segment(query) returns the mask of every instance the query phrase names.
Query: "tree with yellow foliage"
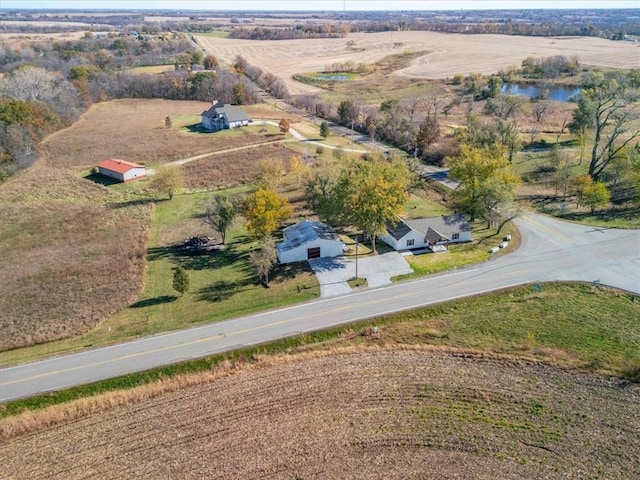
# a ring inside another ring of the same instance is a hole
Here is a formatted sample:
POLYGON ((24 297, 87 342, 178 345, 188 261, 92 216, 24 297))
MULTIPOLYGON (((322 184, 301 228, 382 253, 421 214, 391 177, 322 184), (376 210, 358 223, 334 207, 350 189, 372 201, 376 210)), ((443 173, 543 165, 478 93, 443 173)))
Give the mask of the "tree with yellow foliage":
POLYGON ((607 186, 601 182, 593 182, 593 183, 585 187, 583 193, 583 201, 590 209, 592 215, 594 213, 596 208, 604 207, 610 202, 611 196, 607 186))
POLYGON ((453 194, 459 209, 470 216, 471 222, 478 217, 486 219, 490 225, 496 217, 496 212, 505 207, 513 199, 514 191, 520 180, 504 155, 502 149, 494 147, 476 147, 462 144, 459 155, 449 161, 450 176, 459 181, 459 186, 453 194))
POLYGON ((257 190, 246 197, 244 201, 244 215, 247 222, 247 230, 252 237, 258 239, 263 239, 275 231, 284 220, 291 216, 292 210, 287 200, 279 196, 276 191, 264 188, 258 188, 257 190))
POLYGON ((410 175, 406 164, 400 160, 388 161, 382 158, 375 158, 368 161, 362 160, 355 162, 351 168, 344 171, 339 184, 343 186, 345 216, 356 226, 366 233, 371 240, 372 250, 376 250, 376 237, 386 232, 387 225, 396 221, 408 198, 407 192, 410 182, 410 175))
POLYGON ((174 195, 182 189, 184 182, 184 178, 181 170, 179 166, 171 165, 165 165, 158 168, 153 175, 150 184, 150 188, 158 193, 164 194, 168 196, 171 201, 174 195))

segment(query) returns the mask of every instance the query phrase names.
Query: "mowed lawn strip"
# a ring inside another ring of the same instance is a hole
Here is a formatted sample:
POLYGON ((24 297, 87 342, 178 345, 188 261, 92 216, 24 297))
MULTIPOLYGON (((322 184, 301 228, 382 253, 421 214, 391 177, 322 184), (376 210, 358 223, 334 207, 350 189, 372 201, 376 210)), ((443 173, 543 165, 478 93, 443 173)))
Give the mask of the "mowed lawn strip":
MULTIPOLYGON (((213 197, 212 192, 175 196, 171 201, 159 202, 156 206, 153 228, 149 244, 145 280, 145 289, 139 300, 130 307, 121 311, 103 323, 105 328, 111 327, 111 333, 118 339, 155 333, 233 317, 312 299, 318 295, 317 281, 306 263, 295 268, 295 277, 291 269, 284 266, 274 266, 269 289, 259 285, 257 275, 248 260, 248 254, 259 245, 247 237, 241 217, 227 235, 227 246, 223 251, 199 256, 190 256, 179 254, 174 247, 197 235, 219 237, 204 221, 205 203, 213 197), (172 289, 173 269, 179 265, 185 267, 190 279, 190 290, 181 297, 172 289)), ((237 195, 247 191, 248 187, 240 187, 234 190, 224 191, 228 195, 237 195)))
POLYGON ((420 344, 459 349, 463 351, 494 353, 547 362, 556 365, 623 377, 640 382, 640 350, 636 347, 640 342, 640 299, 615 290, 579 284, 558 284, 548 283, 537 289, 532 286, 525 286, 357 323, 350 326, 328 329, 190 362, 151 370, 0 405, 0 418, 15 415, 26 410, 34 410, 101 393, 130 388, 183 374, 207 371, 225 359, 247 361, 260 355, 328 349, 370 342, 373 325, 379 328, 378 342, 389 347, 420 344))

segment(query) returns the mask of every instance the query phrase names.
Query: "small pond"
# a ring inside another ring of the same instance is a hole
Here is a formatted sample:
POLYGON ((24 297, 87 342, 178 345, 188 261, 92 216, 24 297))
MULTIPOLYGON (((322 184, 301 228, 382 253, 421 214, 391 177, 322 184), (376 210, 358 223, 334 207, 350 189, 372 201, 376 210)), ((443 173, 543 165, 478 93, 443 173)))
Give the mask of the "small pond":
POLYGON ((345 81, 349 79, 349 75, 339 74, 332 74, 330 75, 321 75, 316 77, 317 80, 326 81, 345 81))
MULTIPOLYGON (((540 97, 544 87, 533 85, 527 85, 512 83, 504 83, 501 89, 502 93, 513 95, 523 95, 532 98, 540 97)), ((562 102, 569 102, 573 98, 575 98, 581 93, 581 88, 551 87, 545 89, 548 93, 546 99, 562 102)))

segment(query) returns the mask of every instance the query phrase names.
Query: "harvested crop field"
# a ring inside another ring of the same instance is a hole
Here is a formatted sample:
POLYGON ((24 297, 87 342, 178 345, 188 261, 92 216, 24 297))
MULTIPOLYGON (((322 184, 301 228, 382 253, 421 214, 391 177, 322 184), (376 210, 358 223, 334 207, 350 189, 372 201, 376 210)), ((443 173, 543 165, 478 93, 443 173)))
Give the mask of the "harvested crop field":
POLYGON ((519 66, 527 56, 544 57, 557 55, 576 56, 582 64, 597 67, 631 68, 640 66, 640 44, 620 41, 613 41, 592 37, 543 37, 451 34, 417 31, 406 32, 352 33, 345 38, 327 39, 259 41, 228 39, 200 36, 197 41, 206 51, 229 63, 233 63, 236 55, 242 55, 251 64, 273 72, 287 82, 290 93, 295 94, 320 91, 315 87, 295 82, 291 77, 297 73, 323 71, 327 65, 337 62, 353 61, 373 64, 386 56, 410 52, 429 51, 426 55, 419 57, 407 68, 396 74, 419 78, 443 79, 458 74, 467 75, 473 72, 485 74, 496 73, 511 66, 519 66), (346 45, 353 40, 356 45, 346 45))
POLYGON ((584 478, 628 479, 640 472, 640 413, 640 385, 529 362, 420 348, 383 349, 366 347, 296 355, 239 367, 235 373, 152 399, 5 441, 0 446, 0 470, 7 479, 141 478, 304 479, 455 478, 495 479, 584 478))
POLYGON ((187 116, 194 123, 200 123, 200 113, 210 107, 208 102, 136 99, 125 99, 94 104, 80 120, 70 127, 48 137, 44 144, 48 154, 48 164, 55 167, 76 168, 88 168, 107 158, 119 158, 143 164, 160 164, 211 152, 273 141, 280 137, 259 134, 257 129, 242 129, 212 133, 191 133, 180 127, 181 116, 187 116), (164 126, 167 115, 173 118, 174 127, 169 129, 164 126))

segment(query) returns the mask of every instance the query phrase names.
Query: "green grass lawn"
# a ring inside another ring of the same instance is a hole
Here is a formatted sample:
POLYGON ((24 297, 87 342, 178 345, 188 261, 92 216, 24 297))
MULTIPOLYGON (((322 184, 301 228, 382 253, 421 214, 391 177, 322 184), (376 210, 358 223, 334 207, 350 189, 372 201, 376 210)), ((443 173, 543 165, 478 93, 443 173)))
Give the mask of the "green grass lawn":
MULTIPOLYGON (((248 253, 258 245, 249 239, 240 218, 227 235, 227 248, 218 254, 198 256, 182 256, 175 253, 171 245, 185 240, 196 233, 215 235, 202 220, 205 201, 212 196, 211 192, 176 196, 172 201, 157 203, 148 251, 145 289, 138 302, 107 320, 104 326, 112 326, 111 332, 118 337, 128 337, 180 328, 190 325, 218 320, 307 300, 318 295, 317 282, 309 269, 303 266, 296 268, 280 266, 274 267, 270 289, 258 285, 256 275, 248 261, 248 253), (181 264, 188 272, 191 284, 189 292, 180 297, 171 289, 173 268, 181 264)), ((229 195, 247 192, 248 187, 243 187, 223 192, 229 195)))
POLYGON ((429 200, 425 196, 414 193, 411 193, 409 199, 405 204, 404 208, 406 217, 412 219, 430 217, 436 217, 444 215, 448 215, 452 213, 452 211, 443 205, 429 200))
POLYGON ((577 284, 542 284, 538 290, 530 285, 414 311, 391 317, 379 323, 387 323, 394 331, 388 333, 402 343, 425 343, 542 359, 556 364, 602 372, 640 380, 640 298, 604 288, 577 284))
POLYGON ((577 222, 581 224, 607 228, 640 229, 640 208, 631 206, 627 208, 620 207, 597 210, 592 214, 587 208, 575 209, 573 205, 567 203, 567 208, 563 209, 558 208, 557 205, 543 209, 544 212, 563 220, 577 222))
POLYGON ((433 274, 487 260, 491 255, 488 251, 491 247, 496 246, 501 242, 503 237, 508 234, 512 234, 512 243, 498 254, 504 254, 515 248, 519 241, 519 234, 516 228, 509 222, 498 235, 495 229, 486 228, 486 224, 476 222, 473 226, 472 242, 456 245, 449 245, 446 252, 422 254, 404 257, 413 269, 413 273, 398 277, 394 280, 406 280, 433 274))

